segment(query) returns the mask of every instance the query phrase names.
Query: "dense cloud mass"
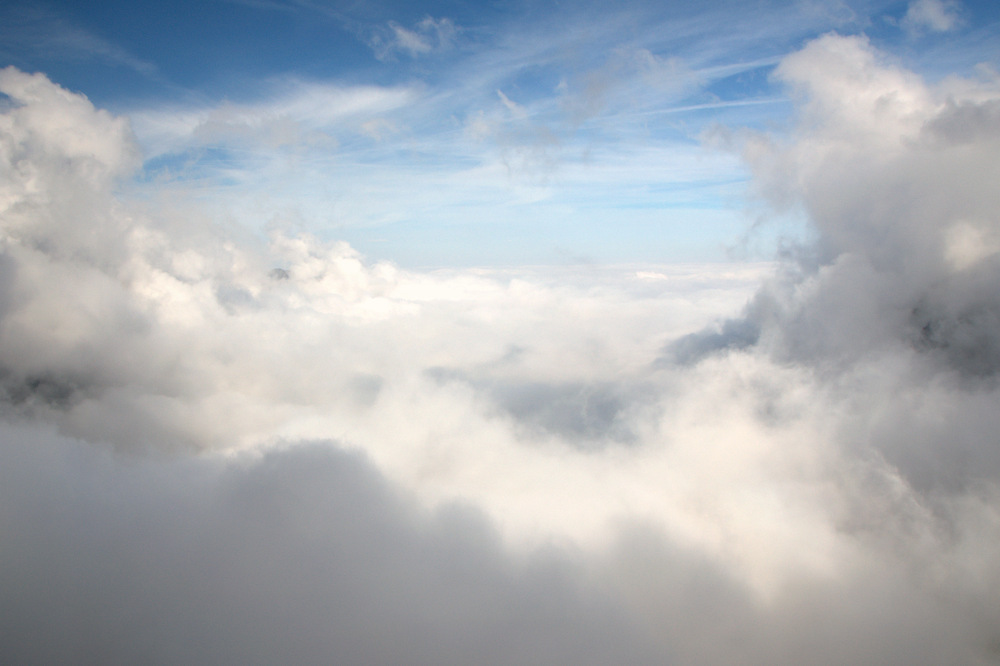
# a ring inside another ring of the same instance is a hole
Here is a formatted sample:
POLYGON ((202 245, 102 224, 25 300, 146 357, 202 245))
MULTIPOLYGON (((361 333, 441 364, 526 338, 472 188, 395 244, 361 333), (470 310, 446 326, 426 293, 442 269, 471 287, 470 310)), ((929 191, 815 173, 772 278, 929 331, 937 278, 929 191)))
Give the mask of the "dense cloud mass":
POLYGON ((933 85, 887 61, 863 39, 827 35, 783 60, 776 73, 798 97, 800 121, 790 136, 739 135, 758 193, 778 210, 802 210, 815 236, 774 265, 418 271, 367 263, 347 245, 275 232, 266 242, 206 220, 196 204, 140 197, 128 186, 141 160, 128 124, 36 74, 2 70, 0 130, 0 614, 3 663, 511 663, 984 664, 1000 662, 1000 217, 1000 81, 948 79, 933 85))

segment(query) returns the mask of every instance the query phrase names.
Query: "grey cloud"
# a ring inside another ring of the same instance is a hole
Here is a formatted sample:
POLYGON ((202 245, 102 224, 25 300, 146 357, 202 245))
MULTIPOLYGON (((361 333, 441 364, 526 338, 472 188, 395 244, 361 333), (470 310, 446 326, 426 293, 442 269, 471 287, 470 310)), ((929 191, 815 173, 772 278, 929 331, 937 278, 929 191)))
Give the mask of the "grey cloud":
POLYGON ((747 318, 727 319, 718 327, 713 326, 698 332, 686 335, 668 344, 661 362, 670 361, 683 365, 695 364, 710 354, 727 350, 741 350, 752 346, 758 341, 760 333, 758 324, 747 318))
POLYGON ((216 297, 218 301, 227 312, 234 313, 241 309, 250 308, 255 308, 259 306, 256 300, 248 290, 239 286, 228 284, 221 284, 216 290, 216 297))
POLYGON ((939 106, 926 86, 908 74, 880 64, 879 56, 861 39, 827 36, 784 62, 778 71, 808 96, 809 121, 791 149, 769 151, 766 160, 754 160, 763 182, 783 183, 807 210, 819 236, 814 250, 806 254, 823 258, 818 265, 799 264, 803 276, 760 295, 775 304, 769 329, 795 358, 802 360, 827 355, 855 359, 897 343, 916 344, 919 349, 943 351, 955 369, 976 374, 992 373, 994 364, 989 322, 995 317, 997 302, 990 286, 997 281, 995 211, 1000 202, 992 182, 1000 175, 992 156, 1000 127, 994 120, 996 99, 951 99, 939 106), (891 112, 873 96, 859 98, 858 107, 843 107, 832 91, 847 83, 852 71, 871 80, 870 87, 901 102, 891 112), (871 131, 890 138, 883 144, 871 131), (827 65, 818 60, 825 51, 827 65))
POLYGON ((441 368, 433 368, 427 371, 428 376, 439 382, 457 381, 467 384, 494 404, 499 412, 513 419, 528 430, 556 436, 581 450, 595 450, 611 444, 627 444, 635 441, 636 437, 632 423, 634 412, 650 397, 642 394, 637 386, 607 382, 564 382, 518 381, 491 377, 441 368))
POLYGON ((615 602, 592 586, 566 555, 539 553, 518 564, 509 562, 489 524, 473 510, 456 506, 425 515, 416 511, 361 457, 324 444, 304 445, 251 462, 133 460, 110 458, 86 445, 28 428, 6 428, 0 450, 1 525, 5 546, 0 557, 0 614, 7 629, 0 641, 0 655, 5 663, 114 663, 142 661, 161 663, 411 663, 415 664, 606 663, 623 658, 634 664, 659 661, 648 640, 625 623, 615 602))
MULTIPOLYGON (((818 235, 814 247, 802 253, 796 270, 764 287, 756 299, 761 345, 778 359, 830 373, 848 386, 865 374, 882 388, 861 390, 868 401, 848 399, 857 425, 844 427, 848 447, 869 446, 889 461, 921 493, 965 494, 981 483, 995 484, 997 465, 989 404, 997 405, 996 373, 1000 368, 1000 264, 997 260, 1000 199, 994 184, 1000 176, 994 156, 1000 134, 996 121, 996 91, 985 86, 963 98, 947 90, 937 92, 909 74, 890 67, 863 39, 826 36, 784 62, 778 72, 806 95, 807 119, 791 147, 769 150, 763 160, 751 160, 764 183, 779 182, 805 207, 818 235), (842 106, 834 91, 855 90, 855 107, 842 106), (891 98, 899 105, 891 110, 878 100, 891 98), (848 83, 851 75, 867 81, 865 85, 848 83)), ((692 340, 713 342, 711 333, 692 340)))
POLYGON ((911 317, 912 330, 916 333, 914 343, 917 349, 933 353, 941 357, 948 365, 964 375, 974 377, 993 377, 1000 369, 1000 341, 996 332, 1000 329, 1000 302, 994 289, 999 273, 994 265, 982 277, 979 285, 964 284, 961 289, 941 289, 945 294, 933 293, 913 309, 911 317), (969 290, 980 292, 964 299, 962 293, 969 290))
POLYGON ((351 380, 350 385, 354 398, 360 406, 372 407, 385 386, 385 378, 376 375, 364 374, 357 374, 351 380))
POLYGON ((1000 100, 986 100, 981 102, 966 100, 959 101, 949 99, 940 113, 926 124, 925 131, 933 137, 939 137, 944 142, 942 146, 966 144, 983 141, 995 144, 1000 140, 1000 100))
POLYGON ((427 513, 417 509, 362 458, 325 443, 303 444, 253 460, 122 459, 33 427, 5 427, 0 453, 0 529, 6 541, 0 559, 0 614, 7 629, 0 641, 0 654, 7 663, 51 662, 290 663, 541 664, 672 663, 810 663, 971 664, 987 657, 996 633, 953 593, 941 595, 890 557, 832 581, 802 580, 762 607, 724 566, 639 524, 626 526, 615 546, 598 560, 582 560, 579 553, 553 548, 513 557, 487 522, 476 510, 455 505, 427 513))
POLYGON ((31 375, 20 377, 11 372, 0 369, 0 392, 3 402, 15 408, 30 409, 36 405, 65 410, 81 400, 83 395, 83 382, 75 381, 68 377, 55 377, 43 375, 31 375))
POLYGON ((627 442, 635 437, 623 417, 627 405, 614 386, 580 384, 552 385, 540 383, 529 383, 522 385, 505 385, 494 388, 494 394, 507 411, 517 419, 560 435, 569 440, 607 440, 627 442))

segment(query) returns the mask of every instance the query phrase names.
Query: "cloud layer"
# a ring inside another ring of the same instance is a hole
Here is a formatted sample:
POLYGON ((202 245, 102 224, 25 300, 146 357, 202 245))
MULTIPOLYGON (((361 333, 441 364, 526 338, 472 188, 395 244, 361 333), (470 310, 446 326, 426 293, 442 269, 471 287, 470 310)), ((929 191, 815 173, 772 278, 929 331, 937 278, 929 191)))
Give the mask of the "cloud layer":
POLYGON ((775 266, 698 266, 413 272, 367 262, 347 245, 276 232, 264 242, 207 220, 197 202, 142 199, 129 183, 141 159, 127 123, 39 76, 3 69, 0 89, 7 97, 0 120, 0 387, 3 415, 0 478, 0 611, 9 630, 0 641, 3 661, 113 661, 293 663, 995 663, 1000 642, 1000 544, 998 344, 1000 90, 995 80, 947 80, 934 86, 888 62, 863 39, 827 35, 783 60, 776 73, 798 97, 801 120, 790 136, 737 135, 759 193, 778 210, 801 209, 813 224, 814 238, 775 266))

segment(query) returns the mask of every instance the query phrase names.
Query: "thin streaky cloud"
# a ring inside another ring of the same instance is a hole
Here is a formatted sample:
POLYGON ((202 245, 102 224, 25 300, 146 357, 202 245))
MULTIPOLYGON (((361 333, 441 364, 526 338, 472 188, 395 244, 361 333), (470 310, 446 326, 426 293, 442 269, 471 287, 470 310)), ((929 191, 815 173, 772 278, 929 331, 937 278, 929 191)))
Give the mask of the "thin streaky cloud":
POLYGON ((28 50, 44 58, 76 60, 94 60, 128 68, 147 76, 156 75, 158 69, 155 64, 132 54, 120 46, 69 22, 57 13, 38 7, 21 7, 13 6, 3 13, 4 24, 0 29, 0 40, 8 52, 16 50, 28 50))
POLYGON ((749 106, 780 104, 788 104, 791 99, 782 97, 780 98, 748 99, 723 101, 673 107, 661 109, 622 114, 623 117, 636 117, 651 116, 717 109, 734 108, 749 106))

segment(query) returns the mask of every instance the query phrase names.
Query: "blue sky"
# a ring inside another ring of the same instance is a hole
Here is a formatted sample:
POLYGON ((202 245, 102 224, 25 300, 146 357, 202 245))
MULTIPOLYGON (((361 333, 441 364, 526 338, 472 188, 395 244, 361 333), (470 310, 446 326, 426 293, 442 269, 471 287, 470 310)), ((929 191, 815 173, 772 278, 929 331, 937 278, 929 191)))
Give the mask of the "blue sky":
POLYGON ((258 231, 277 227, 348 241, 372 260, 386 259, 407 267, 701 261, 770 258, 780 238, 801 236, 800 219, 767 212, 747 189, 748 175, 732 139, 748 128, 779 133, 790 124, 793 105, 769 74, 780 59, 823 33, 865 34, 876 48, 930 80, 1000 67, 1000 12, 995 3, 883 2, 628 3, 342 2, 263 0, 191 2, 12 2, 0 11, 0 65, 44 73, 56 83, 86 95, 95 105, 129 117, 145 161, 134 182, 122 185, 130 196, 158 202, 195 201, 212 216, 258 231))

